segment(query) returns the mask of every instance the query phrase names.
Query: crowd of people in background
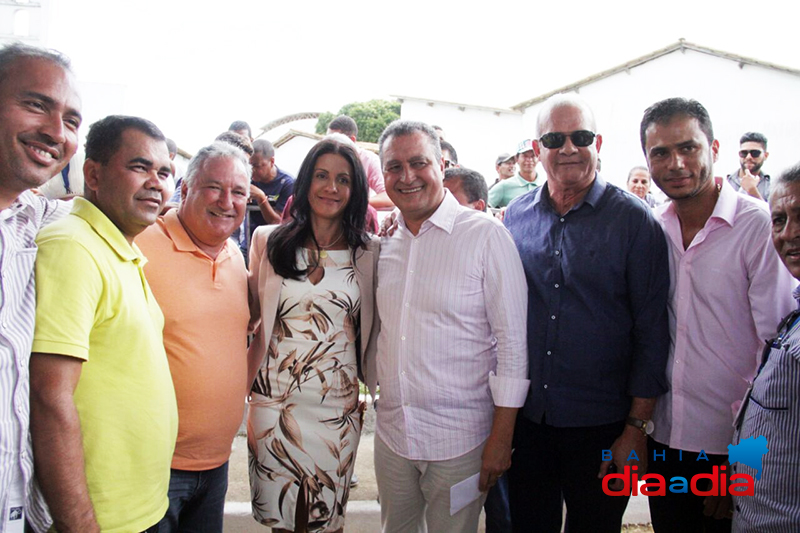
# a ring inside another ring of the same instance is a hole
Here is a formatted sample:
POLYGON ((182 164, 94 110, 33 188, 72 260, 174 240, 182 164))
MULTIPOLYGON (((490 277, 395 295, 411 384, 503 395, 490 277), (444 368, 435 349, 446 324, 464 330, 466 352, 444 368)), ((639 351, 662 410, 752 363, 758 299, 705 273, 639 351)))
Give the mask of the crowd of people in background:
POLYGON ((704 479, 689 489, 648 492, 653 531, 794 531, 800 529, 800 310, 800 163, 771 178, 762 168, 768 157, 766 135, 750 131, 740 137, 739 168, 725 178, 714 175, 720 147, 705 106, 680 96, 656 102, 643 112, 639 134, 647 166, 631 167, 625 191, 605 180, 599 168, 603 137, 590 104, 574 94, 557 94, 541 105, 533 137, 495 159, 496 180, 459 165, 457 150, 438 127, 406 119, 392 122, 379 137, 377 154, 359 144, 357 123, 340 115, 307 154, 295 178, 277 165, 274 146, 239 120, 192 156, 183 175, 176 175, 177 145, 148 119, 113 114, 89 126, 82 165, 76 159, 82 104, 68 58, 57 52, 15 43, 0 51, 0 532, 97 531, 133 532, 222 531, 231 446, 248 402, 247 435, 253 518, 278 532, 343 531, 365 409, 362 382, 376 407, 375 466, 383 531, 475 531, 483 508, 488 532, 619 532, 631 492, 617 474, 658 475, 662 480, 704 479), (728 458, 729 449, 751 439, 765 439, 761 468, 728 458), (708 491, 722 470, 722 484, 749 478, 752 490, 708 491), (393 210, 380 227, 378 210, 393 210))

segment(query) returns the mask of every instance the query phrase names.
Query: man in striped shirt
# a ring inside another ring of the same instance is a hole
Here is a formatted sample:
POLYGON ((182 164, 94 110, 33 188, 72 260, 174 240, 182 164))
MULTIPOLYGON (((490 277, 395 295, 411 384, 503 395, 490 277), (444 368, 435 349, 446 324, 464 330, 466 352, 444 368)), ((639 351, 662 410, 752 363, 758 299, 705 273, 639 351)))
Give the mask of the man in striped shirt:
POLYGON ((525 321, 527 293, 522 264, 509 232, 490 215, 462 206, 443 187, 444 164, 437 134, 428 125, 416 122, 396 121, 385 130, 379 144, 388 194, 400 211, 396 232, 382 240, 378 272, 377 304, 382 323, 377 348, 377 376, 381 389, 376 432, 375 461, 381 504, 381 520, 384 531, 425 530, 439 532, 476 530, 485 493, 511 464, 511 443, 517 411, 524 402, 528 390, 525 321), (454 495, 463 494, 463 505, 458 505, 454 495))
MULTIPOLYGON (((798 447, 800 440, 800 312, 794 311, 784 319, 777 337, 770 342, 765 349, 756 378, 746 396, 736 422, 735 444, 741 446, 741 440, 766 437, 768 452, 763 455, 760 479, 756 481, 753 495, 738 497, 733 493, 734 504, 733 530, 739 532, 772 532, 797 531, 800 527, 800 492, 797 487, 800 476, 800 465, 798 447)), ((800 163, 782 173, 776 181, 770 197, 772 221, 772 242, 781 259, 794 278, 800 280, 800 163)), ((756 477, 756 470, 739 462, 732 465, 731 474, 744 473, 756 477)), ((800 290, 794 289, 794 299, 800 301, 800 290)))
POLYGON ((36 248, 34 240, 40 227, 68 214, 68 204, 49 200, 31 193, 29 189, 41 186, 65 167, 77 149, 81 104, 67 58, 58 53, 20 44, 12 44, 0 50, 0 279, 0 437, 0 531, 22 532, 24 519, 33 511, 43 512, 41 505, 28 503, 33 470, 31 443, 29 437, 29 360, 34 327, 35 300, 33 271, 36 248))

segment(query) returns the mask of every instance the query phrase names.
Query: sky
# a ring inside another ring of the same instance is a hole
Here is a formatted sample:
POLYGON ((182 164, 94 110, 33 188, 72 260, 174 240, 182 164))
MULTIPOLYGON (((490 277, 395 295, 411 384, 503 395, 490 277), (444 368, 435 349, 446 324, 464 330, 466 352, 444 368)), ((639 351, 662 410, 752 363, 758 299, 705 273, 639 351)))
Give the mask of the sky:
MULTIPOLYGON (((504 108, 685 39, 693 43, 781 65, 800 69, 800 45, 795 28, 800 5, 794 2, 606 1, 545 1, 530 2, 495 0, 471 4, 449 0, 388 2, 382 1, 239 1, 210 2, 151 0, 120 2, 105 0, 50 0, 52 18, 47 30, 47 45, 69 55, 80 82, 115 88, 123 97, 118 109, 102 109, 103 113, 123 113, 143 116, 153 121, 190 153, 211 141, 234 120, 247 120, 254 129, 290 113, 336 111, 345 103, 403 95, 504 108)), ((313 121, 293 125, 302 129, 313 129, 313 121)), ((265 136, 274 141, 275 130, 265 136)))

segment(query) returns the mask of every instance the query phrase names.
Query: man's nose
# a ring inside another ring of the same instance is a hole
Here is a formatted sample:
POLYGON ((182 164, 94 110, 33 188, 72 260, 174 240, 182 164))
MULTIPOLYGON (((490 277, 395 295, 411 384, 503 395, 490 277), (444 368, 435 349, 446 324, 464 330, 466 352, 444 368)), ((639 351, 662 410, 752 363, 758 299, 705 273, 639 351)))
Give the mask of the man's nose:
POLYGON ((40 124, 39 132, 45 135, 55 144, 63 144, 66 140, 66 129, 63 121, 63 117, 60 113, 52 112, 47 115, 47 119, 40 124))

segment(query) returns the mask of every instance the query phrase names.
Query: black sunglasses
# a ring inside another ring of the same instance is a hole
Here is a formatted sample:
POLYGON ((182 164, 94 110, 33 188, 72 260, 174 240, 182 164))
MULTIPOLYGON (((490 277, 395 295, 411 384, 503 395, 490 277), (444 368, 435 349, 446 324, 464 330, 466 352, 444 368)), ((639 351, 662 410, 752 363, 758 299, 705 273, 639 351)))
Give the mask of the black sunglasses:
POLYGON ((592 144, 595 138, 595 133, 587 130, 579 130, 567 134, 559 132, 554 132, 548 133, 542 136, 539 141, 545 148, 552 149, 557 149, 562 147, 565 143, 568 136, 571 140, 572 144, 577 147, 586 147, 592 144))
POLYGON ((754 150, 743 150, 739 151, 739 157, 743 159, 747 157, 748 153, 753 158, 757 158, 761 156, 762 152, 763 151, 756 149, 752 149, 754 150))

